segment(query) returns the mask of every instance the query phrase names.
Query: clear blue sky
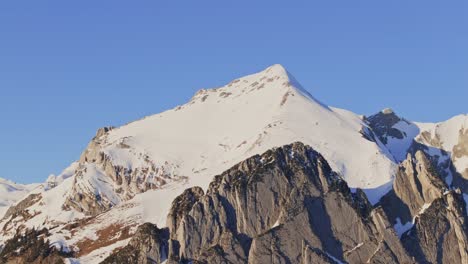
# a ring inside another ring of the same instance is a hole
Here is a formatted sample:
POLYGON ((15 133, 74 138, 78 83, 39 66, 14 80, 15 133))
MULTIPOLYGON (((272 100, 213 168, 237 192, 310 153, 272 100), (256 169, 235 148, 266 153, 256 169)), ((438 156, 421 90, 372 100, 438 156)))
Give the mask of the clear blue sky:
POLYGON ((98 128, 107 125, 118 125, 185 103, 198 89, 220 86, 235 78, 258 71, 272 64, 281 63, 317 98, 326 104, 348 109, 358 113, 370 114, 389 106, 408 119, 423 121, 440 121, 467 111, 468 100, 468 0, 442 1, 415 0, 369 1, 205 1, 62 1, 0 1, 0 176, 20 182, 41 182, 51 173, 58 173, 78 157, 98 128))

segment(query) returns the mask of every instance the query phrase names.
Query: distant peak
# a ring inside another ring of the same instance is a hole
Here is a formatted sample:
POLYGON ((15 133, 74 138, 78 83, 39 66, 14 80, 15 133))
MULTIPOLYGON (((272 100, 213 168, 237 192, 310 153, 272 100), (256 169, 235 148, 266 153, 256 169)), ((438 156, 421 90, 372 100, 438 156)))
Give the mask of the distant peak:
POLYGON ((17 185, 17 183, 8 179, 0 177, 0 184, 13 185, 17 185))
POLYGON ((401 120, 402 118, 397 115, 393 109, 389 108, 385 108, 380 111, 366 118, 367 119, 388 119, 401 120))
POLYGON ((386 114, 395 114, 393 110, 390 108, 386 108, 382 110, 381 113, 386 114))

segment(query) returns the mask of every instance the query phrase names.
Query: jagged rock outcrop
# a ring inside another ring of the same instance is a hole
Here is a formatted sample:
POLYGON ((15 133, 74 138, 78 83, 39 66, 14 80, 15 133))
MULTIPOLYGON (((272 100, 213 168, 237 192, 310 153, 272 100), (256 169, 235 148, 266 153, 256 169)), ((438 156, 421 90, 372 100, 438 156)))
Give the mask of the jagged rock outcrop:
POLYGON ((466 205, 463 199, 463 194, 459 191, 450 190, 440 173, 443 164, 438 163, 438 158, 430 157, 422 150, 415 150, 414 154, 408 154, 407 159, 403 161, 397 173, 393 186, 393 190, 382 199, 381 204, 386 214, 391 221, 400 225, 403 244, 409 254, 419 263, 468 263, 467 252, 467 238, 468 234, 466 205), (407 227, 408 231, 402 226, 403 222, 407 227))
MULTIPOLYGON (((109 209, 122 201, 128 200, 132 198, 137 194, 153 189, 156 189, 170 181, 172 177, 168 171, 170 168, 169 164, 165 164, 158 166, 147 158, 143 157, 141 168, 129 168, 117 163, 105 152, 105 148, 108 143, 107 134, 114 128, 110 127, 105 127, 98 130, 95 137, 91 141, 79 159, 79 165, 75 173, 74 182, 72 189, 66 199, 63 206, 64 209, 74 209, 89 215, 96 215, 109 209), (102 191, 102 183, 105 183, 106 192, 102 191)), ((130 147, 122 140, 116 147, 125 149, 130 147)))
POLYGON ((416 136, 420 133, 420 127, 415 123, 398 116, 392 109, 384 109, 378 113, 368 117, 364 117, 364 122, 370 127, 367 129, 363 129, 363 135, 370 140, 383 147, 383 150, 386 155, 390 155, 397 163, 401 162, 406 159, 409 150, 415 141, 414 140, 416 136), (376 140, 377 137, 380 140, 376 140))
POLYGON ((465 194, 468 193, 468 124, 468 114, 456 116, 444 122, 439 123, 434 126, 424 129, 415 140, 428 148, 430 153, 438 159, 442 166, 441 172, 446 175, 447 184, 453 188, 460 188, 465 194))
POLYGON ((402 240, 409 253, 412 254, 419 263, 468 263, 468 229, 466 205, 460 191, 449 191, 441 197, 434 200, 428 208, 415 219, 414 226, 407 232, 403 235, 402 240))
POLYGON ((25 198, 16 204, 16 205, 12 206, 8 209, 3 217, 5 220, 11 217, 15 217, 21 214, 24 218, 28 217, 25 215, 29 213, 25 210, 25 209, 38 202, 41 198, 41 194, 30 194, 25 198))
MULTIPOLYGON (((178 250, 172 250, 168 257, 173 260, 185 261, 197 261, 201 263, 298 263, 320 254, 324 263, 333 259, 355 263, 377 263, 391 260, 395 262, 411 262, 382 211, 378 210, 371 212, 372 208, 362 192, 352 193, 342 179, 332 171, 323 157, 318 153, 301 143, 294 143, 245 160, 214 179, 205 195, 183 212, 176 205, 177 213, 171 214, 182 216, 179 224, 170 228, 171 236, 177 241, 178 250)), ((192 204, 193 198, 186 203, 192 204)))
POLYGON ((168 245, 169 234, 167 229, 158 229, 154 224, 147 223, 140 226, 131 240, 128 245, 123 248, 116 251, 102 262, 102 264, 118 264, 122 263, 143 264, 154 264, 161 263, 167 259, 168 245))
MULTIPOLYGON (((194 204, 200 200, 203 197, 204 193, 203 189, 199 187, 193 187, 186 190, 173 201, 172 204, 171 209, 167 217, 167 225, 170 230, 176 230, 179 228, 181 220, 185 215, 187 211, 190 211, 194 204)), ((179 259, 179 249, 180 245, 177 239, 177 232, 170 232, 169 249, 168 254, 169 260, 177 262, 179 259)), ((207 254, 211 252, 205 252, 206 258, 213 258, 207 255, 207 254)), ((212 251, 211 254, 216 252, 217 251, 212 251)))
POLYGON ((394 190, 397 196, 408 206, 412 216, 414 216, 420 211, 424 204, 429 204, 434 200, 442 196, 442 195, 447 189, 446 184, 438 174, 437 170, 431 163, 423 151, 419 151, 414 155, 408 154, 407 159, 401 165, 394 182, 394 190))
MULTIPOLYGON (((172 202, 172 206, 168 216, 167 217, 167 226, 172 230, 177 230, 184 215, 184 213, 190 210, 196 202, 198 202, 204 194, 203 188, 198 187, 193 187, 186 190, 180 195, 172 202)), ((171 233, 171 239, 176 239, 176 233, 171 233)))
POLYGON ((64 264, 64 258, 72 256, 72 252, 65 253, 50 245, 49 241, 44 238, 48 231, 47 229, 37 230, 31 229, 33 230, 28 230, 24 233, 18 233, 12 238, 6 242, 0 253, 0 263, 9 264, 22 264, 26 263, 31 264, 64 264))
POLYGON ((30 219, 34 217, 36 213, 28 209, 31 206, 39 202, 42 197, 41 194, 34 193, 29 195, 15 205, 11 206, 6 212, 2 219, 4 222, 2 229, 2 231, 19 233, 18 232, 27 228, 23 226, 16 226, 15 222, 17 219, 26 220, 30 219))
POLYGON ((426 207, 436 199, 442 197, 443 193, 448 190, 447 185, 439 174, 439 170, 423 151, 419 150, 415 154, 408 153, 407 159, 402 162, 397 172, 393 185, 393 190, 383 197, 380 203, 383 207, 389 218, 392 222, 396 222, 397 217, 402 224, 410 221, 416 216, 426 207))

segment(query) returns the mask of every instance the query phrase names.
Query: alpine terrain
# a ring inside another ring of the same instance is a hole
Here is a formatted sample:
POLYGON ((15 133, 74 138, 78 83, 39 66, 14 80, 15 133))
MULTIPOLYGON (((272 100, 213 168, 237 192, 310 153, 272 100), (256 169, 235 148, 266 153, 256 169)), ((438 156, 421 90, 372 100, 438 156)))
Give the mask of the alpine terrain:
POLYGON ((24 186, 0 179, 0 263, 172 263, 459 263, 468 263, 468 115, 460 115, 439 123, 420 123, 407 120, 388 108, 370 116, 362 116, 346 110, 328 106, 314 98, 280 65, 274 65, 261 72, 237 79, 222 87, 198 91, 188 103, 162 113, 146 117, 119 127, 100 128, 79 159, 58 175, 50 177, 43 183, 24 186))

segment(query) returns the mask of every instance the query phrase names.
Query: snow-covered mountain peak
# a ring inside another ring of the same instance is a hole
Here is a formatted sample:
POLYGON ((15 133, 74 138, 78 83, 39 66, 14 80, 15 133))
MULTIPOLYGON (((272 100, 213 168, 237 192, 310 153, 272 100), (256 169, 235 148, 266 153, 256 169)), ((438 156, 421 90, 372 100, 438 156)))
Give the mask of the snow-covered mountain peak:
MULTIPOLYGON (((216 99, 218 103, 224 102, 224 99, 229 99, 243 97, 242 100, 250 100, 245 97, 251 97, 253 100, 270 98, 269 99, 286 97, 290 94, 294 93, 299 94, 319 104, 325 108, 329 108, 311 96, 281 64, 275 64, 257 73, 249 75, 233 80, 224 86, 212 89, 202 89, 196 92, 188 105, 191 105, 209 100, 218 97, 220 97, 216 99)), ((180 106, 175 109, 181 109, 186 106, 180 106)))
POLYGON ((285 68, 285 67, 280 64, 273 64, 265 69, 264 72, 271 72, 277 75, 289 75, 288 71, 285 68))
MULTIPOLYGON (((163 146, 168 142, 172 142, 168 149, 173 149, 180 142, 173 142, 169 139, 181 138, 185 149, 188 144, 202 145, 194 148, 201 152, 213 144, 212 149, 217 149, 221 147, 230 152, 236 149, 240 149, 238 155, 245 156, 245 150, 240 146, 247 146, 250 137, 256 138, 260 134, 266 133, 266 128, 272 127, 274 123, 280 123, 279 119, 296 107, 290 102, 297 101, 315 108, 317 112, 329 111, 328 107, 313 99, 287 71, 283 66, 276 64, 260 72, 233 80, 225 86, 212 89, 200 89, 187 104, 179 106, 173 109, 132 123, 126 126, 99 134, 109 134, 105 141, 109 143, 121 140, 121 146, 134 141, 141 136, 149 134, 145 131, 154 131, 154 140, 163 146), (240 138, 226 144, 233 137, 240 138), (165 125, 155 126, 157 122, 165 125), (122 136, 129 133, 133 136, 122 136), (209 138, 211 142, 206 142, 209 138)), ((150 147, 146 147, 145 154, 154 154, 150 147)), ((250 151, 255 146, 250 146, 250 151)))
POLYGON ((370 198, 374 203, 381 193, 380 188, 388 188, 392 175, 392 161, 384 155, 375 155, 380 152, 378 146, 362 138, 361 130, 365 125, 359 116, 347 111, 328 107, 311 96, 285 68, 278 64, 257 73, 237 79, 222 87, 201 90, 186 104, 172 109, 106 132, 84 154, 84 160, 102 160, 100 153, 114 165, 119 166, 128 172, 133 173, 137 170, 151 171, 144 181, 155 182, 161 188, 173 181, 187 181, 189 185, 197 185, 205 188, 213 175, 218 174, 249 156, 261 153, 271 148, 299 141, 312 146, 331 160, 332 167, 344 177, 353 188, 373 189, 377 193, 370 198), (370 165, 376 162, 382 164, 381 168, 370 165), (360 150, 361 155, 353 155, 360 150))

